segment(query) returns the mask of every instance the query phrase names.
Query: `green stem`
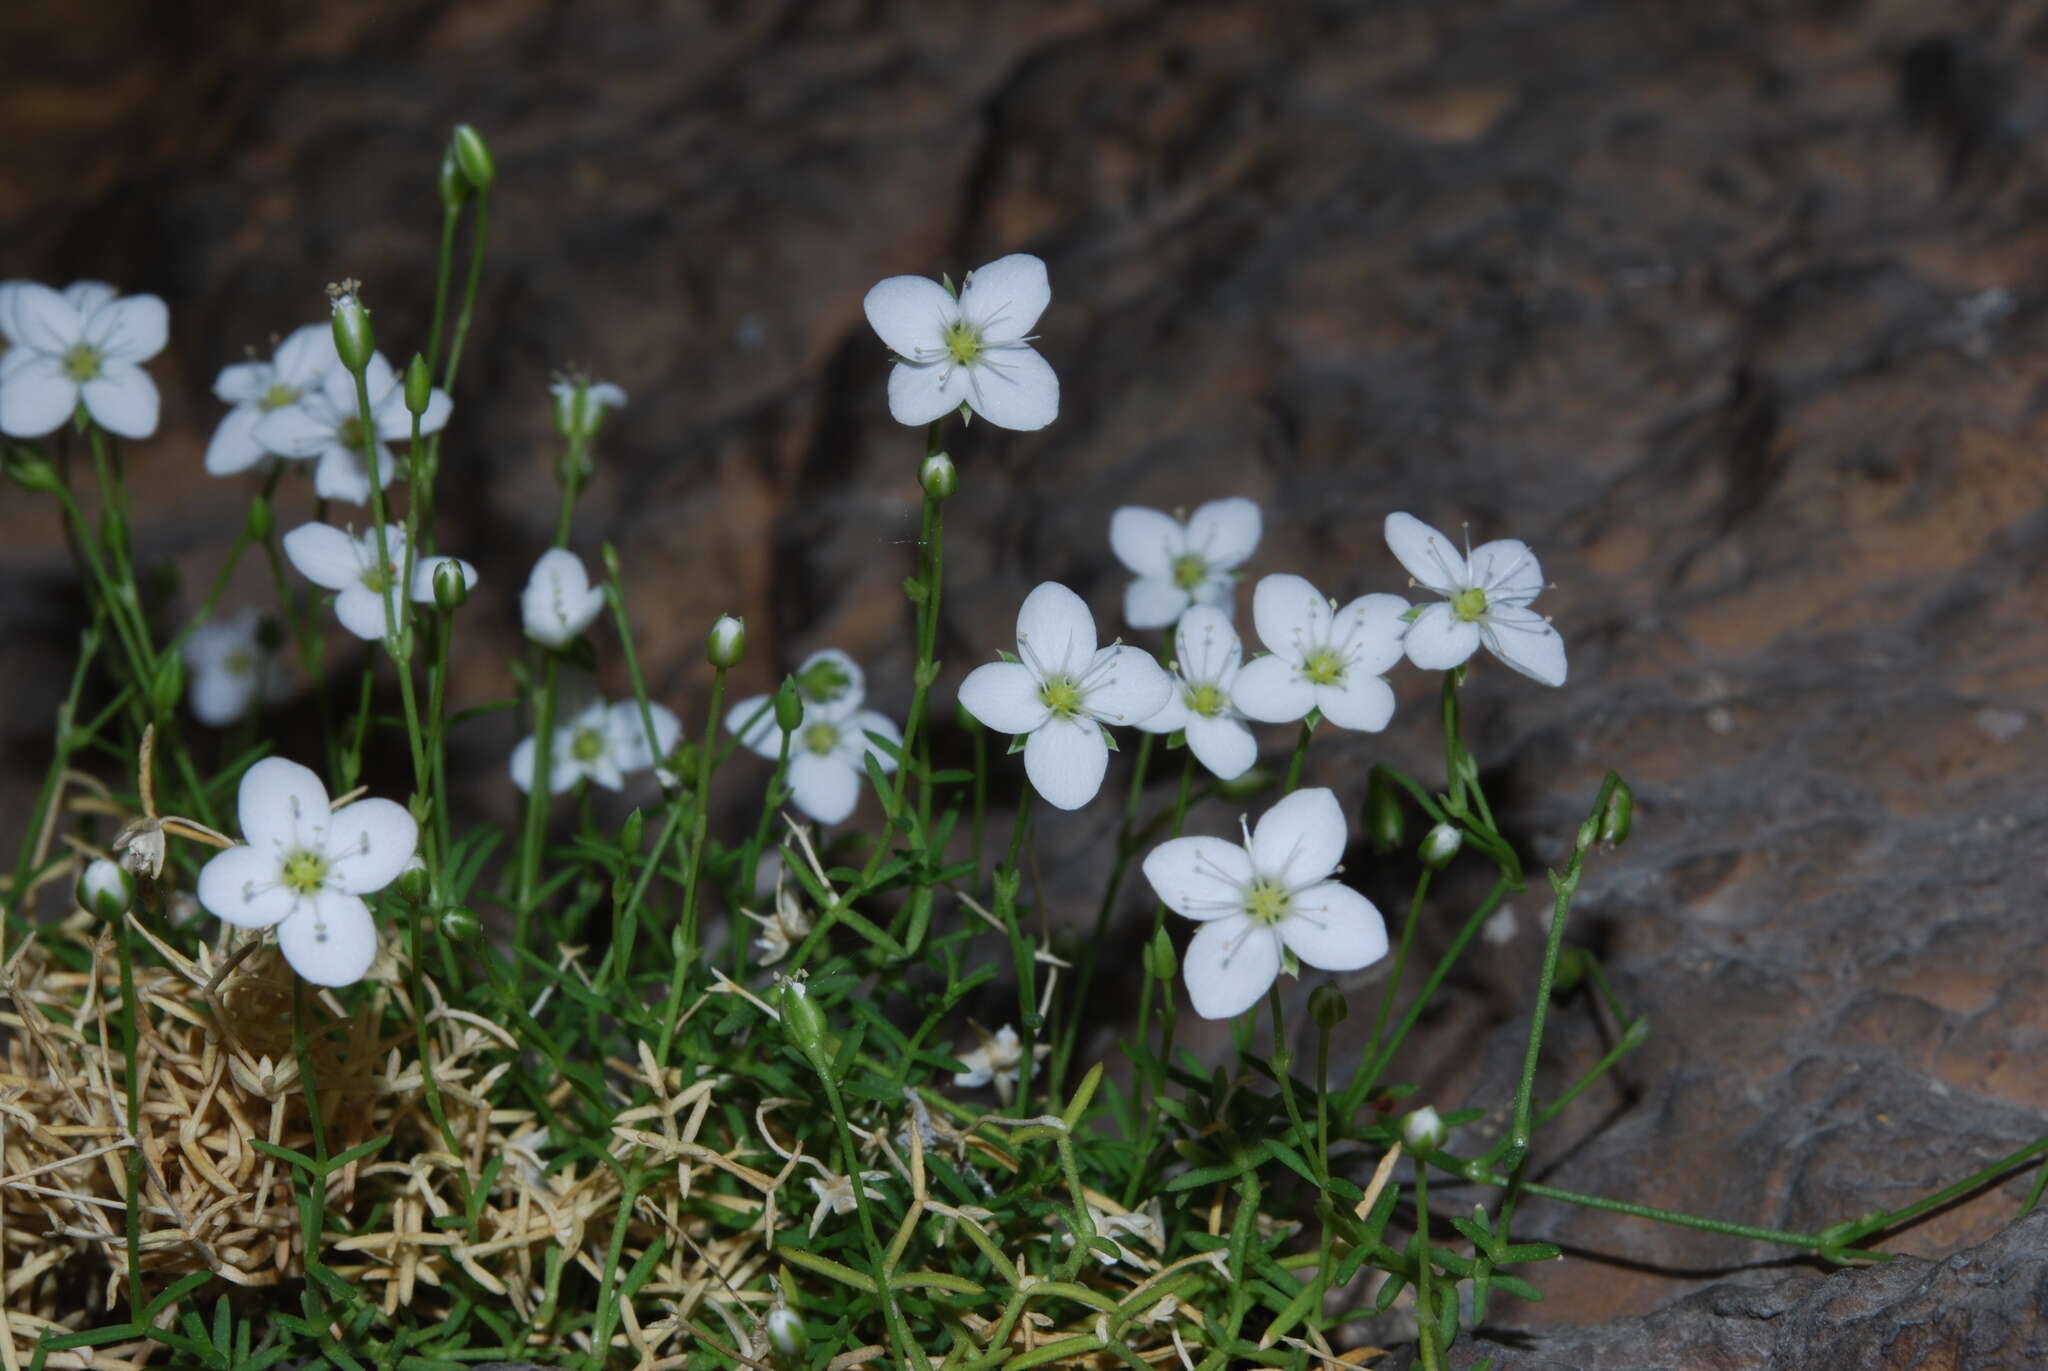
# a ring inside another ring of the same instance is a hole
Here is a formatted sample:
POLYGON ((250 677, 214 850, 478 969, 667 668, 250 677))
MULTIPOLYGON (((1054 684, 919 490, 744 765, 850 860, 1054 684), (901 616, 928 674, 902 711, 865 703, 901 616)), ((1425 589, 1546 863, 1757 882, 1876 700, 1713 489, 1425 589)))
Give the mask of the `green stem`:
POLYGON ((1020 867, 1035 791, 1027 780, 1021 791, 1006 862, 995 878, 995 913, 1002 924, 1011 948, 1013 972, 1017 982, 1019 1029, 1022 1045, 1016 1108, 1020 1114, 1028 1113, 1029 1090, 1034 1067, 1040 1018, 1036 1006, 1035 975, 1035 950, 1022 932, 1017 915, 1017 898, 1021 884, 1020 867))
POLYGON ((1418 1254, 1418 1267, 1415 1291, 1421 1362, 1426 1371, 1438 1371, 1441 1364, 1436 1342, 1436 1322, 1431 1310, 1432 1284, 1432 1264, 1429 1233, 1429 1215, 1427 1185, 1428 1164, 1418 1157, 1414 1172, 1418 1254))
POLYGON ((1312 738, 1314 726, 1310 719, 1305 718, 1302 723, 1297 744, 1292 755, 1285 780, 1283 794, 1290 794, 1297 788, 1307 752, 1312 738))
POLYGON ((1426 866, 1419 875, 1409 906, 1393 963, 1363 1060, 1370 1061, 1376 1057, 1387 1025, 1419 922, 1419 917, 1433 874, 1426 866))
POLYGON ((472 228, 472 248, 465 281, 462 303, 459 310, 440 387, 452 394, 461 356, 473 319, 484 254, 484 247, 489 221, 489 190, 479 190, 476 195, 476 213, 472 228))
MULTIPOLYGON (((692 962, 696 961, 699 944, 697 927, 703 857, 708 834, 712 756, 711 748, 702 747, 698 750, 699 768, 681 925, 684 953, 692 962)), ((726 667, 716 667, 704 735, 707 739, 714 734, 721 716, 726 678, 726 667)), ((683 968, 678 967, 678 982, 683 979, 683 968)))

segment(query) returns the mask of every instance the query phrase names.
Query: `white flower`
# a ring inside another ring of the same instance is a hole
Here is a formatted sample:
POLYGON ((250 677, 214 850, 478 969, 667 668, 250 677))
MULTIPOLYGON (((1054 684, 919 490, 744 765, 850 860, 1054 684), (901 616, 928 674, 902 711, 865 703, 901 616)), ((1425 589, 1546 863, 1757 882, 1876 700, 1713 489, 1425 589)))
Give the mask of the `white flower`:
POLYGON ((76 283, 61 293, 34 282, 12 281, 0 285, 0 329, 11 345, 0 361, 0 432, 27 439, 50 433, 70 419, 82 403, 94 422, 107 432, 134 439, 151 437, 158 425, 160 396, 140 364, 162 351, 168 337, 168 313, 163 300, 151 294, 118 298, 113 287, 90 281, 76 283))
MULTIPOLYGON (((289 458, 315 460, 315 492, 322 498, 362 504, 370 500, 371 488, 363 451, 365 442, 355 376, 344 366, 335 365, 318 387, 307 390, 296 402, 265 414, 253 428, 251 438, 265 451, 289 458)), ((379 483, 387 486, 399 467, 387 443, 409 439, 414 419, 406 406, 402 380, 381 353, 373 353, 364 371, 374 425, 379 483)), ((421 434, 433 434, 445 426, 453 406, 446 393, 435 387, 419 422, 421 434)))
POLYGON ((1111 547, 1120 562, 1137 577, 1125 590, 1124 619, 1135 629, 1167 627, 1192 605, 1214 605, 1228 615, 1233 609, 1236 569, 1249 559, 1261 539, 1262 523, 1258 505, 1247 499, 1236 497, 1203 503, 1184 522, 1149 507, 1125 506, 1114 511, 1110 526, 1111 547))
POLYGON ((1299 789, 1276 804, 1246 834, 1242 845, 1211 837, 1183 837, 1163 843, 1147 856, 1142 869, 1161 900, 1172 910, 1201 922, 1182 963, 1193 1008, 1206 1019, 1230 1018, 1256 1004, 1282 970, 1283 949, 1310 966, 1333 971, 1357 970, 1381 958, 1388 948, 1385 927, 1379 912, 1366 897, 1332 879, 1348 840, 1344 813, 1331 790, 1299 789))
POLYGON ((782 959, 812 931, 814 925, 799 896, 788 888, 785 872, 779 872, 774 886, 774 912, 768 916, 742 910, 747 917, 761 926, 763 933, 753 942, 762 966, 771 966, 782 959))
POLYGON ((239 814, 246 844, 220 851, 200 872, 196 890, 201 904, 224 921, 244 928, 276 928, 279 948, 294 970, 307 981, 324 986, 348 985, 362 978, 377 951, 377 932, 363 896, 384 888, 414 856, 419 830, 403 806, 381 798, 365 798, 333 811, 325 787, 313 771, 289 760, 270 756, 245 772, 239 789, 239 814))
POLYGON ((261 642, 262 615, 254 608, 244 608, 229 617, 201 624, 185 639, 181 653, 188 675, 188 701, 195 716, 206 725, 221 729, 242 719, 260 698, 274 702, 289 692, 289 680, 282 663, 261 642))
POLYGON ((1030 331, 1051 298, 1044 261, 1030 254, 1011 254, 967 274, 957 298, 944 286, 928 278, 902 275, 881 281, 868 292, 863 305, 871 326, 899 360, 888 378, 890 411, 898 423, 925 425, 966 404, 975 413, 999 427, 1016 430, 1040 430, 1058 417, 1059 381, 1050 366, 1031 345, 1030 331))
POLYGON ((1242 660, 1242 643, 1225 613, 1214 606, 1198 605, 1185 611, 1175 630, 1175 669, 1167 704, 1137 727, 1154 734, 1182 733, 1193 756, 1221 780, 1232 780, 1246 772, 1257 759, 1257 742, 1231 698, 1242 660))
MULTIPOLYGON (((380 564, 378 534, 373 527, 356 536, 332 526, 316 522, 302 525, 285 535, 282 548, 293 565, 314 584, 337 591, 334 606, 337 617, 345 629, 368 641, 382 640, 397 617, 394 590, 403 573, 407 542, 404 528, 387 524, 383 543, 389 559, 380 564), (388 598, 394 611, 388 624, 385 610, 388 598)), ((429 556, 415 559, 409 594, 414 603, 434 604, 434 573, 441 564, 450 563, 460 567, 466 586, 473 587, 478 577, 473 566, 460 558, 429 556)))
POLYGON ((1462 554, 1440 532, 1406 513, 1393 513, 1384 522, 1388 545, 1417 583, 1443 597, 1443 602, 1422 607, 1407 630, 1405 647, 1410 661, 1426 670, 1450 670, 1466 662, 1481 644, 1515 671, 1549 686, 1562 686, 1568 674, 1563 640, 1548 620, 1528 607, 1545 586, 1537 558, 1521 540, 1493 540, 1462 554))
POLYGON ((556 427, 564 438, 585 439, 593 437, 611 409, 623 407, 627 400, 626 392, 615 384, 579 378, 562 378, 551 382, 552 410, 556 427))
POLYGON ((585 566, 577 555, 563 548, 550 548, 537 560, 520 600, 525 635, 547 647, 561 647, 585 631, 602 610, 606 601, 602 588, 592 586, 585 566))
MULTIPOLYGON (((808 1232, 814 1237, 826 1214, 843 1214, 854 1212, 858 1207, 849 1177, 828 1174, 827 1179, 807 1178, 807 1184, 818 1200, 808 1232)), ((881 1171, 862 1171, 860 1175, 862 1192, 868 1199, 881 1200, 886 1196, 875 1188, 876 1183, 889 1180, 889 1173, 881 1171)))
POLYGON ((1238 674, 1232 697, 1238 709, 1251 719, 1275 724, 1299 720, 1313 710, 1342 728, 1379 732, 1391 718, 1396 698, 1381 674, 1400 660, 1407 602, 1392 594, 1367 594, 1337 610, 1305 578, 1283 573, 1262 578, 1254 590, 1254 624, 1270 654, 1247 663, 1238 674))
MULTIPOLYGON (((791 732, 787 780, 796 806, 809 817, 828 825, 844 821, 856 807, 865 777, 865 757, 872 754, 883 774, 894 773, 897 760, 866 738, 870 732, 900 748, 901 732, 887 716, 862 708, 863 688, 860 670, 845 654, 829 650, 811 655, 796 674, 803 710, 800 724, 791 732)), ((724 723, 748 748, 765 757, 779 759, 782 743, 770 695, 743 699, 729 710, 724 723)))
MULTIPOLYGON (((971 1024, 980 1041, 975 1047, 955 1054, 970 1069, 954 1075, 953 1084, 966 1090, 993 1084, 1000 1106, 1006 1107, 1010 1104, 1021 1070, 1023 1051, 1021 1039, 1012 1026, 1005 1025, 992 1035, 978 1024, 971 1024)), ((1049 1056, 1050 1044, 1041 1043, 1034 1046, 1033 1061, 1049 1056)))
POLYGON ((222 477, 248 470, 272 455, 254 433, 265 416, 296 404, 320 387, 330 372, 339 367, 331 325, 324 322, 296 328, 276 349, 270 362, 250 361, 226 366, 215 381, 215 396, 233 406, 214 431, 205 456, 205 470, 222 477))
MULTIPOLYGON (((625 775, 651 768, 673 750, 681 734, 680 720, 665 706, 650 703, 647 710, 653 724, 652 740, 636 699, 608 704, 599 697, 594 682, 580 673, 564 673, 558 684, 549 780, 550 793, 560 795, 586 779, 609 790, 620 790, 625 775)), ((510 775, 522 792, 532 788, 537 738, 530 735, 516 746, 510 760, 510 775)))
POLYGON ((978 666, 961 684, 958 700, 978 721, 995 731, 1026 736, 1024 750, 1027 775, 1038 793, 1057 808, 1077 810, 1097 794, 1106 771, 1108 751, 1104 725, 1141 725, 1165 705, 1173 690, 1170 677, 1149 654, 1118 643, 1098 649, 1094 621, 1082 598, 1060 583, 1045 582, 1033 590, 1020 607, 1016 628, 1019 660, 978 666))

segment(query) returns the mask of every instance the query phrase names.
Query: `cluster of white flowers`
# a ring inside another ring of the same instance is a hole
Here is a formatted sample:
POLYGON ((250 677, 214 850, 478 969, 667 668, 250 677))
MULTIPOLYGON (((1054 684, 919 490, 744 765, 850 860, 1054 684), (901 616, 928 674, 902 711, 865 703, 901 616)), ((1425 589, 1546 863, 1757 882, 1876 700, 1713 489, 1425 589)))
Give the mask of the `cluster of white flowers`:
MULTIPOLYGON (((334 602, 336 617, 349 632, 370 642, 384 639, 398 619, 397 585, 403 579, 408 540, 404 529, 393 524, 383 529, 384 558, 379 555, 379 535, 375 527, 355 535, 327 524, 312 522, 293 529, 282 539, 285 555, 300 572, 318 586, 337 592, 334 602)), ((458 558, 441 556, 416 557, 407 594, 414 603, 435 603, 435 573, 443 564, 459 567, 466 591, 478 581, 474 566, 458 558)))
MULTIPOLYGON (((558 685, 548 780, 550 793, 560 796, 585 780, 614 791, 621 789, 626 775, 662 765, 681 737, 680 720, 664 705, 648 704, 645 717, 637 699, 606 703, 588 674, 566 671, 558 685)), ((510 776, 521 791, 532 791, 538 737, 528 736, 515 747, 510 760, 510 776)))
MULTIPOLYGON (((866 759, 872 757, 883 774, 894 773, 897 760, 871 740, 870 734, 900 748, 902 732, 888 717, 863 707, 866 687, 861 669, 846 653, 827 648, 808 657, 794 674, 802 716, 788 736, 788 782, 796 808, 821 824, 843 823, 856 806, 866 774, 866 759)), ((762 695, 741 700, 728 711, 725 724, 751 751, 779 761, 785 743, 775 715, 774 696, 762 695)))
POLYGON ((77 282, 60 293, 38 283, 16 280, 0 283, 0 336, 8 345, 0 361, 0 432, 19 438, 38 438, 59 428, 82 409, 100 429, 123 438, 140 439, 152 436, 158 425, 160 396, 141 365, 162 350, 168 340, 168 314, 164 301, 153 295, 119 297, 114 287, 95 281, 77 282))

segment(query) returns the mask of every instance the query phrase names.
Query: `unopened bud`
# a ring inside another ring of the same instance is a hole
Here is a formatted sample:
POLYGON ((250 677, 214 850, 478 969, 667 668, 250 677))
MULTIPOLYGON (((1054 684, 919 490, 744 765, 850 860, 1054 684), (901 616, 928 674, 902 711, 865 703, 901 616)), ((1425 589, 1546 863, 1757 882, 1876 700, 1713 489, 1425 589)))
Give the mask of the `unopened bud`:
POLYGON ((481 934, 482 928, 481 920, 475 911, 465 906, 450 906, 439 912, 438 923, 441 931, 451 942, 466 943, 474 941, 481 934))
POLYGON ((729 669, 738 665, 742 658, 745 646, 745 630, 743 618, 723 614, 714 624, 708 638, 707 659, 714 668, 729 669))
POLYGON ((444 151, 437 177, 437 189, 446 212, 452 214, 458 212, 473 193, 473 188, 463 173, 452 144, 444 151))
POLYGON ((89 862, 77 882, 76 897, 79 905, 104 920, 115 921, 124 916, 132 905, 135 889, 132 875, 115 862, 102 858, 89 862))
POLYGON ((1159 928, 1147 945, 1143 954, 1143 966, 1147 973, 1157 980, 1164 982, 1172 980, 1178 971, 1177 955, 1170 937, 1164 928, 1159 928))
POLYGON ((428 366, 423 355, 415 353, 407 369, 404 385, 404 396, 407 409, 414 416, 423 416, 429 407, 432 398, 433 388, 428 366))
POLYGON ((361 374, 368 365, 375 350, 374 337, 368 310, 363 304, 354 282, 346 282, 332 289, 332 326, 337 352, 343 365, 352 373, 361 374))
POLYGON ((631 811, 622 825, 620 836, 620 850, 629 856, 636 855, 640 850, 644 835, 645 818, 643 812, 637 807, 631 811))
POLYGON ((151 701, 159 717, 173 711, 184 693, 186 674, 181 654, 167 651, 158 660, 155 676, 151 684, 151 701))
POLYGON ((4 458, 4 468, 8 477, 24 490, 34 493, 50 493, 59 489, 60 484, 53 466, 40 450, 24 444, 14 444, 7 447, 4 458))
POLYGON ((1312 1019, 1321 1029, 1332 1029, 1344 1021, 1348 1014, 1348 1000, 1335 985, 1327 981, 1318 984, 1311 993, 1309 1000, 1309 1011, 1312 1019))
POLYGON ((778 1006, 785 1038, 815 1065, 826 1059, 826 1022, 822 1011, 808 995, 805 984, 800 979, 786 978, 782 982, 778 1006))
POLYGON ((451 140, 451 151, 463 175, 477 191, 489 191, 495 179, 495 161, 484 140, 472 125, 462 124, 455 127, 451 140))
POLYGON ((1591 953, 1580 947, 1567 945, 1561 949, 1554 968, 1551 985, 1553 995, 1561 997, 1576 989, 1584 979, 1592 961, 1591 953))
POLYGON ((794 1371, 803 1364, 809 1344, 808 1333, 801 1317, 785 1306, 778 1305, 769 1312, 765 1321, 770 1361, 781 1371, 794 1371))
POLYGON ((951 458, 944 452, 925 457, 920 468, 919 479, 924 490, 934 501, 943 502, 956 493, 958 485, 957 470, 951 458))
POLYGON ((1428 831, 1419 849, 1420 860, 1431 870, 1441 870, 1454 858, 1462 846, 1462 834, 1459 829, 1447 823, 1438 823, 1428 831))
POLYGON ((1626 840, 1632 830, 1633 810, 1633 791, 1626 782, 1616 777, 1614 786, 1600 815, 1597 834, 1598 840, 1608 847, 1617 846, 1626 840))
POLYGON ((260 494, 252 498, 245 520, 246 535, 251 542, 267 542, 274 527, 273 509, 268 498, 260 494))
POLYGON ((1405 813, 1398 785, 1378 766, 1370 774, 1364 808, 1364 828, 1374 847, 1382 853, 1390 852, 1403 845, 1406 831, 1405 813))
POLYGON ((401 871, 393 883, 402 899, 415 906, 424 904, 431 894, 431 878, 420 858, 415 856, 401 871))
POLYGON ((1406 1114, 1401 1121, 1401 1135, 1409 1149, 1423 1156, 1441 1146, 1448 1134, 1437 1112, 1429 1105, 1406 1114))
POLYGON ((804 705, 797 681, 794 677, 787 677, 773 696, 773 708, 775 721, 780 731, 786 734, 793 733, 801 726, 804 715, 804 705))
POLYGON ((452 558, 438 563, 433 572, 433 593, 437 607, 444 612, 451 612, 461 607, 466 601, 468 593, 467 577, 461 564, 452 558))

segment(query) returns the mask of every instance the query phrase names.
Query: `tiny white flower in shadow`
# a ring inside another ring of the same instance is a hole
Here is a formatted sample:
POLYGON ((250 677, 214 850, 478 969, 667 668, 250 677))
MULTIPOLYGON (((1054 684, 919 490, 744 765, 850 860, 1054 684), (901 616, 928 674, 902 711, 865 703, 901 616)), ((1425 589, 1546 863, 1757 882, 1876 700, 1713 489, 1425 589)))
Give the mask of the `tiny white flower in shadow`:
POLYGON ((416 853, 418 826, 405 808, 389 800, 369 797, 332 810, 326 789, 314 771, 284 758, 259 760, 242 776, 238 805, 245 843, 219 852, 200 871, 197 888, 200 904, 224 921, 243 928, 276 928, 278 945, 288 963, 305 980, 323 986, 343 986, 361 979, 377 952, 377 933, 364 897, 393 881, 416 853))
POLYGON ((1044 428, 1058 416, 1059 382, 1051 367, 1031 345, 1031 330, 1051 298, 1044 261, 1029 254, 1010 254, 969 273, 956 296, 941 283, 917 275, 883 279, 868 292, 863 305, 870 325, 899 360, 888 377, 891 416, 905 425, 926 425, 965 404, 976 414, 1002 428, 1027 431, 1044 428))
MULTIPOLYGON (((829 648, 809 656, 794 674, 803 717, 790 736, 787 782, 797 809, 822 824, 837 824, 851 816, 866 778, 865 757, 872 755, 883 774, 894 774, 897 760, 867 737, 871 733, 899 748, 903 738, 897 726, 883 714, 862 708, 865 681, 859 667, 844 653, 829 648)), ((751 750, 771 760, 780 758, 783 738, 774 718, 773 697, 764 695, 742 699, 727 712, 725 724, 751 750)))
MULTIPOLYGON (((383 640, 397 619, 396 585, 403 575, 407 541, 402 527, 386 525, 383 548, 388 555, 380 562, 378 534, 374 526, 357 536, 325 523, 307 523, 286 534, 282 542, 286 556, 309 581, 337 592, 334 605, 337 618, 350 633, 369 641, 383 640)), ((475 567, 459 558, 430 556, 415 559, 409 591, 411 601, 434 604, 434 573, 443 563, 460 567, 466 588, 477 582, 475 567)))
POLYGON ((1443 601, 1420 608, 1408 629, 1404 645, 1410 661, 1426 670, 1451 670, 1465 663, 1482 644, 1508 667, 1541 683, 1561 687, 1568 674, 1563 640, 1549 621, 1529 607, 1545 586, 1538 561, 1524 542, 1512 539, 1491 541, 1462 553, 1439 531, 1406 513, 1393 513, 1384 522, 1388 545, 1416 583, 1443 597, 1443 601))
POLYGON ((256 437, 256 429, 266 416, 296 404, 322 386, 330 372, 339 367, 331 323, 324 322, 298 327, 278 345, 269 361, 252 360, 227 366, 220 373, 213 388, 218 399, 232 406, 214 432, 205 455, 205 470, 212 475, 227 476, 255 468, 268 457, 293 454, 275 453, 256 437))
MULTIPOLYGON (((1019 1035, 1011 1025, 1005 1025, 992 1035, 978 1024, 970 1024, 979 1039, 977 1046, 954 1054, 969 1070, 953 1075, 955 1087, 970 1089, 993 1085, 1000 1106, 1009 1107, 1021 1072, 1023 1048, 1019 1035)), ((1051 1050, 1050 1044, 1041 1043, 1034 1046, 1033 1062, 1047 1057, 1051 1050)))
MULTIPOLYGON (((808 1177, 805 1181, 818 1200, 808 1230, 808 1235, 814 1237, 827 1214, 844 1214, 853 1212, 859 1207, 849 1177, 828 1174, 826 1178, 808 1177)), ((874 1186, 889 1179, 889 1173, 881 1171, 862 1171, 860 1175, 862 1193, 867 1199, 880 1201, 887 1197, 874 1186)))
POLYGON ((159 425, 159 394, 140 364, 159 354, 168 339, 168 312, 163 300, 151 294, 119 298, 113 286, 91 281, 77 282, 61 293, 37 283, 19 280, 0 283, 0 333, 10 345, 0 359, 0 432, 23 439, 44 436, 68 422, 82 405, 98 427, 123 438, 149 438, 159 425))
POLYGON ((1257 759, 1258 744, 1231 697, 1242 663, 1241 639, 1221 609, 1199 604, 1184 613, 1175 630, 1175 657, 1172 691, 1165 706, 1137 727, 1154 734, 1182 733, 1194 757, 1221 780, 1233 780, 1249 769, 1257 759))
POLYGON ((1408 602, 1392 594, 1367 594, 1338 609, 1301 576, 1282 574, 1263 577, 1253 591, 1254 624, 1269 653, 1244 665, 1235 682, 1234 703, 1247 718, 1270 723, 1293 722, 1318 709, 1323 717, 1344 728, 1375 732, 1384 729, 1392 716, 1396 697, 1381 674, 1400 660, 1408 602))
POLYGON ((561 548, 551 548, 538 558, 520 598, 525 635, 547 647, 561 647, 584 632, 602 611, 605 601, 603 588, 592 586, 585 565, 575 553, 561 548))
POLYGON ((1280 973, 1286 952, 1313 967, 1333 971, 1357 970, 1385 956, 1388 943, 1383 918, 1368 898, 1334 880, 1348 833, 1342 809, 1331 790, 1318 788, 1295 791, 1266 812, 1255 827, 1246 828, 1242 845, 1211 837, 1182 837, 1159 845, 1146 857, 1142 869, 1160 899, 1172 910, 1201 923, 1183 959, 1183 973, 1194 1009, 1206 1019, 1230 1018, 1255 1005, 1280 973))
POLYGON ((188 702, 196 718, 210 727, 224 728, 244 718, 259 699, 274 703, 290 695, 290 679, 279 656, 263 640, 263 617, 255 608, 244 608, 225 618, 201 624, 186 637, 180 651, 187 670, 188 702))
POLYGON ((1019 661, 983 664, 960 684, 959 703, 989 729, 1024 737, 1025 770, 1037 793, 1058 809, 1079 809, 1096 795, 1106 772, 1108 752, 1106 725, 1142 725, 1167 704, 1172 692, 1171 678, 1148 653, 1119 643, 1098 649, 1094 621, 1084 601, 1066 586, 1047 581, 1033 590, 1020 607, 1016 629, 1019 661))
MULTIPOLYGON (((370 499, 370 476, 365 460, 366 441, 374 436, 379 485, 388 485, 400 467, 387 444, 409 440, 414 419, 406 405, 402 380, 381 353, 373 353, 364 371, 374 435, 365 434, 355 376, 343 365, 332 367, 318 386, 308 389, 294 402, 264 415, 253 427, 250 437, 265 451, 289 458, 315 461, 314 480, 316 493, 322 498, 364 504, 370 499)), ((436 433, 447 424, 453 403, 445 392, 435 387, 418 422, 421 435, 436 433)))
POLYGON ((1202 504, 1184 521, 1157 510, 1132 505, 1114 511, 1109 533, 1112 549, 1119 561, 1137 577, 1125 590, 1124 619, 1134 629, 1166 628, 1193 605, 1211 605, 1231 615, 1238 569, 1251 557, 1261 539, 1262 523, 1258 505, 1247 499, 1235 497, 1202 504))
MULTIPOLYGON (((650 703, 644 718, 637 699, 607 704, 598 693, 595 682, 581 672, 563 672, 558 680, 549 772, 549 793, 560 796, 585 780, 613 791, 621 789, 626 775, 651 768, 669 756, 681 735, 680 721, 666 706, 650 703), (652 718, 652 738, 648 731, 648 718, 652 718)), ((531 792, 538 737, 529 735, 516 746, 509 761, 510 776, 521 791, 531 792)))

